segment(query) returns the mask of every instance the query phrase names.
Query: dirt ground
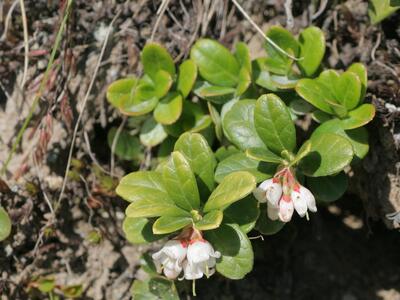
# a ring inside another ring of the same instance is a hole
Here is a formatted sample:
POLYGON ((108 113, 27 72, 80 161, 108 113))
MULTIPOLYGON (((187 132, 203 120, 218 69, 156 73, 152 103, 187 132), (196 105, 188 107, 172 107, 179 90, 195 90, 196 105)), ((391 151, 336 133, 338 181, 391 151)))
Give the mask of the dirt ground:
MULTIPOLYGON (((105 182, 102 169, 118 178, 135 169, 131 164, 114 158, 106 142, 108 129, 124 122, 120 114, 108 105, 105 96, 107 85, 120 77, 140 73, 139 56, 140 50, 154 33, 154 40, 164 44, 178 61, 187 56, 191 45, 198 36, 214 37, 230 48, 239 40, 248 43, 254 58, 262 54, 262 38, 228 0, 171 0, 157 27, 157 11, 161 0, 105 1, 75 0, 56 61, 56 67, 50 74, 51 79, 42 96, 29 127, 0 184, 1 205, 9 211, 14 226, 11 237, 0 244, 0 299, 47 299, 45 295, 27 290, 38 277, 53 276, 58 285, 82 285, 84 299, 129 299, 131 282, 138 277, 140 255, 158 246, 133 246, 125 240, 121 227, 125 202, 114 195, 112 190, 113 182, 105 182), (69 179, 57 213, 53 214, 52 209, 60 194, 73 130, 92 79, 94 84, 87 99, 73 153, 73 176, 69 179), (114 17, 113 29, 103 55, 97 76, 93 78, 107 30, 114 17), (41 144, 40 133, 47 130, 51 137, 47 145, 41 144)), ((261 239, 253 232, 256 257, 254 270, 243 281, 229 281, 217 276, 197 282, 198 299, 338 299, 342 300, 371 299, 400 300, 400 234, 386 218, 386 214, 400 210, 400 14, 395 15, 376 26, 371 25, 367 13, 367 2, 358 0, 328 1, 327 7, 319 6, 319 1, 294 1, 292 12, 294 19, 292 28, 284 9, 284 0, 245 0, 242 5, 255 22, 265 29, 272 24, 287 26, 294 33, 311 24, 321 27, 327 38, 327 51, 323 64, 327 68, 346 69, 352 62, 361 61, 367 65, 369 74, 367 101, 377 105, 377 116, 369 126, 371 148, 366 160, 354 169, 349 191, 339 202, 321 209, 308 221, 298 219, 286 226, 279 234, 261 239)), ((22 17, 18 1, 0 0, 0 162, 5 161, 16 135, 28 113, 44 72, 62 17, 65 1, 43 0, 24 0, 28 24, 29 63, 24 87, 24 42, 22 17), (6 16, 14 5, 11 17, 6 16)), ((192 298, 188 292, 181 299, 192 298)))

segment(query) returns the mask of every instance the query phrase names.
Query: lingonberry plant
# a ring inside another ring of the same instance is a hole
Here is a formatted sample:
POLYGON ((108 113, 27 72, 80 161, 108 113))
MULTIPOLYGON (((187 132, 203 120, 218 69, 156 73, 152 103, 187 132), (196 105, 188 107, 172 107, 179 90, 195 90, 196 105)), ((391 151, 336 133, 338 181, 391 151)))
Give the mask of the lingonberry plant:
POLYGON ((117 128, 109 131, 109 144, 115 146, 115 153, 123 160, 142 161, 143 146, 156 157, 152 164, 140 164, 143 168, 122 178, 116 190, 119 195, 129 202, 123 227, 127 239, 135 245, 163 240, 161 250, 143 257, 142 267, 148 278, 134 281, 133 294, 166 299, 180 299, 174 280, 195 280, 211 276, 216 272, 230 279, 240 279, 253 269, 253 250, 247 234, 254 229, 265 235, 277 233, 296 213, 301 217, 310 218, 310 213, 316 213, 318 202, 331 202, 340 198, 347 189, 347 171, 368 153, 368 134, 364 126, 374 118, 375 106, 363 103, 367 86, 367 73, 363 64, 355 63, 342 73, 332 70, 322 70, 321 64, 325 51, 325 40, 322 31, 315 27, 306 28, 296 37, 282 27, 274 26, 265 34, 275 45, 265 44, 266 56, 252 60, 246 43, 237 43, 233 54, 219 42, 209 39, 199 39, 190 50, 190 59, 184 61, 177 70, 172 58, 162 46, 151 42, 144 47, 141 57, 144 75, 140 78, 130 77, 118 80, 109 86, 107 95, 109 102, 129 117, 128 126, 131 130, 121 130, 117 139, 117 128), (314 131, 308 130, 309 138, 301 141, 296 134, 295 120, 305 114, 310 114, 319 125, 314 131))

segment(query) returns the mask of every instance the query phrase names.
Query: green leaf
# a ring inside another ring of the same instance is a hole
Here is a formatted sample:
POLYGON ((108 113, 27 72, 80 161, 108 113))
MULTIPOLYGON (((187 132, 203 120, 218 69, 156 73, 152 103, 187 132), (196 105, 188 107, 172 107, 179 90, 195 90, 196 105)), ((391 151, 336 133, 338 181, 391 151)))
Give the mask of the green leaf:
POLYGON ((252 159, 259 161, 274 163, 278 164, 283 163, 284 160, 279 156, 278 156, 266 148, 250 148, 246 150, 246 156, 252 159))
POLYGON ((395 12, 400 8, 399 6, 392 6, 391 4, 391 0, 370 0, 369 3, 368 13, 372 24, 376 24, 380 22, 395 12))
POLYGON ((323 123, 328 121, 332 119, 332 117, 331 115, 319 110, 317 110, 312 113, 312 119, 318 123, 323 123))
POLYGON ((253 75, 253 81, 258 85, 270 91, 277 91, 278 89, 274 82, 272 80, 270 71, 267 69, 266 64, 266 59, 268 59, 263 57, 261 58, 255 59, 252 63, 253 72, 252 77, 253 75))
POLYGON ((334 89, 336 98, 338 102, 344 106, 349 110, 353 109, 358 105, 361 93, 361 84, 360 80, 356 74, 351 72, 346 72, 341 74, 338 81, 334 82, 334 89))
POLYGON ((183 217, 177 216, 179 217, 169 216, 163 216, 159 218, 158 218, 153 225, 152 229, 154 234, 166 234, 174 232, 179 230, 183 228, 192 223, 192 218, 188 217, 183 217))
POLYGON ((315 197, 320 201, 328 203, 335 201, 342 197, 346 191, 348 186, 348 180, 347 176, 343 171, 338 174, 333 176, 318 177, 312 178, 314 177, 307 178, 308 187, 309 187, 315 197))
POLYGON ((6 211, 3 207, 0 206, 0 241, 2 241, 6 239, 10 234, 11 232, 11 221, 6 211))
POLYGON ((365 125, 368 123, 374 118, 375 114, 375 106, 371 104, 364 104, 349 112, 347 118, 342 119, 341 122, 343 129, 352 129, 360 127, 365 125))
POLYGON ((167 94, 167 96, 160 101, 156 107, 154 111, 154 118, 157 122, 162 124, 167 125, 171 124, 177 121, 180 116, 182 112, 183 102, 182 96, 176 92, 172 92, 167 94))
POLYGON ((359 159, 364 158, 368 152, 369 148, 368 139, 368 131, 364 127, 360 127, 355 129, 349 130, 344 130, 341 125, 341 121, 337 119, 332 119, 322 124, 314 131, 312 136, 316 136, 319 134, 328 133, 332 133, 337 134, 344 137, 348 139, 352 145, 354 152, 355 156, 359 159))
POLYGON ((261 234, 266 235, 271 235, 275 234, 281 230, 284 226, 286 223, 276 220, 274 221, 270 219, 269 218, 267 214, 267 206, 263 205, 261 209, 259 218, 258 219, 255 227, 261 234))
POLYGON ((138 201, 139 200, 148 199, 155 202, 159 201, 166 201, 173 204, 173 202, 168 195, 167 191, 166 191, 162 176, 160 173, 153 171, 136 171, 138 172, 133 172, 123 177, 120 182, 116 189, 116 193, 121 197, 126 200, 130 202, 138 201))
POLYGON ((294 125, 287 107, 279 97, 273 94, 268 94, 262 96, 257 100, 254 113, 255 128, 260 138, 269 149, 279 155, 285 150, 292 152, 296 149, 296 134, 294 125))
POLYGON ((195 177, 189 163, 182 153, 176 151, 171 154, 168 164, 164 167, 163 174, 165 185, 167 191, 170 196, 178 206, 188 211, 199 208, 200 202, 200 198, 198 189, 195 177))
POLYGON ((131 203, 127 208, 125 212, 127 217, 136 218, 146 217, 146 218, 150 217, 169 216, 186 216, 190 215, 187 212, 176 206, 168 200, 163 199, 153 200, 149 198, 138 200, 131 203))
POLYGON ((223 119, 223 128, 226 135, 228 139, 238 147, 243 150, 250 148, 257 147, 265 147, 264 143, 260 139, 255 128, 254 121, 255 100, 241 100, 234 104, 231 108, 225 115, 223 119))
MULTIPOLYGON (((286 55, 280 52, 273 46, 267 41, 265 45, 265 49, 267 53, 267 57, 265 61, 267 69, 272 72, 277 74, 284 75, 288 74, 292 64, 293 60, 286 55)), ((297 57, 299 52, 299 44, 290 32, 280 26, 271 26, 266 35, 282 49, 287 52, 287 53, 297 57)))
POLYGON ((158 123, 152 118, 148 118, 144 123, 140 131, 140 135, 139 137, 142 144, 148 147, 153 147, 159 144, 164 141, 167 137, 168 136, 164 129, 162 125, 158 123))
POLYGON ((134 98, 132 101, 124 102, 121 105, 120 110, 123 114, 131 116, 140 116, 146 114, 150 112, 155 108, 158 103, 158 98, 154 96, 148 99, 144 100, 138 98, 134 98))
POLYGON ((294 89, 299 80, 299 78, 293 75, 279 75, 271 74, 270 79, 273 85, 278 88, 283 90, 288 89, 294 89))
MULTIPOLYGON (((354 154, 352 145, 347 139, 336 134, 328 133, 324 133, 311 138, 311 149, 308 155, 301 160, 299 165, 302 171, 306 176, 315 177, 326 176, 336 174, 345 168, 351 161, 354 154)), ((301 147, 305 147, 306 143, 301 147)), ((298 150, 302 152, 302 149, 298 150)))
POLYGON ((236 89, 236 95, 239 96, 245 93, 250 85, 251 83, 251 76, 248 70, 244 67, 242 67, 239 73, 239 81, 238 85, 236 89))
POLYGON ((326 88, 316 81, 317 80, 305 78, 300 80, 297 84, 295 89, 298 94, 305 100, 320 110, 324 112, 329 114, 333 114, 334 112, 329 103, 324 100, 328 97, 326 88))
POLYGON ((224 209, 231 204, 243 198, 252 192, 256 186, 256 180, 254 176, 250 173, 245 171, 240 171, 238 172, 232 173, 224 177, 221 182, 212 193, 206 203, 204 207, 204 211, 207 212, 217 209, 224 209))
POLYGON ((367 88, 368 81, 367 72, 366 66, 360 63, 354 63, 348 68, 348 70, 346 71, 355 73, 358 77, 361 83, 361 92, 360 99, 359 103, 361 103, 365 96, 367 88))
POLYGON ((209 110, 210 116, 214 124, 215 128, 215 132, 218 140, 221 141, 222 141, 223 137, 223 132, 222 123, 220 115, 218 111, 211 103, 212 102, 208 102, 207 105, 209 110))
POLYGON ((41 277, 37 282, 38 286, 38 290, 39 290, 43 293, 48 293, 52 291, 55 287, 56 286, 54 277, 48 276, 50 277, 41 277))
POLYGON ((179 73, 177 81, 177 90, 181 93, 183 98, 187 97, 191 91, 195 83, 197 76, 197 67, 193 60, 189 59, 190 60, 186 60, 180 65, 179 69, 179 73))
POLYGON ((183 153, 185 157, 188 161, 192 170, 196 177, 197 185, 200 190, 200 192, 206 189, 206 192, 201 193, 202 198, 207 198, 215 186, 214 179, 214 171, 216 167, 217 163, 214 155, 210 147, 207 142, 203 136, 197 133, 185 133, 180 136, 176 143, 174 150, 183 153))
POLYGON ((173 82, 171 75, 167 72, 163 70, 159 70, 156 74, 153 85, 154 87, 154 95, 159 99, 163 97, 167 94, 171 87, 173 82))
POLYGON ((241 42, 238 42, 235 47, 235 54, 236 59, 238 62, 240 67, 242 68, 244 67, 248 72, 250 75, 252 72, 252 64, 250 56, 250 52, 248 47, 245 43, 241 42))
POLYGON ((82 296, 83 292, 83 285, 81 284, 75 284, 77 285, 62 286, 61 289, 62 292, 64 297, 67 298, 79 298, 82 296))
POLYGON ((297 115, 305 115, 309 113, 313 110, 313 107, 307 102, 302 99, 295 99, 289 103, 289 107, 294 114, 297 115))
POLYGON ((254 227, 258 218, 259 214, 259 203, 251 194, 245 198, 234 203, 227 208, 224 212, 224 223, 231 223, 238 224, 243 232, 247 233, 251 231, 254 227))
POLYGON ((127 101, 131 98, 132 94, 132 92, 137 84, 138 84, 138 80, 134 77, 129 77, 131 78, 118 79, 120 80, 115 81, 108 86, 107 92, 106 96, 108 101, 114 106, 118 108, 122 105, 123 102, 127 101))
POLYGON ((195 223, 195 228, 202 231, 215 229, 219 227, 221 223, 223 218, 223 214, 222 211, 218 210, 213 210, 204 215, 204 217, 199 221, 195 223))
POLYGON ((163 70, 169 73, 173 78, 175 75, 175 65, 172 58, 166 49, 160 45, 156 43, 148 43, 143 49, 141 55, 141 59, 144 69, 144 73, 148 75, 155 81, 156 74, 159 70, 163 70))
POLYGON ((250 173, 255 177, 257 182, 260 182, 272 177, 276 170, 276 165, 262 162, 252 159, 248 157, 243 153, 237 153, 229 156, 220 162, 217 167, 215 174, 215 180, 220 183, 226 176, 232 173, 239 171, 246 171, 250 173))
POLYGON ((132 293, 133 299, 138 300, 178 300, 180 299, 176 288, 173 282, 167 279, 160 277, 154 277, 150 279, 140 280, 135 280, 132 287, 131 291, 132 293))
MULTIPOLYGON (((121 130, 117 140, 115 142, 115 154, 120 158, 126 160, 132 160, 138 158, 141 153, 141 145, 138 137, 131 135, 127 130, 121 130)), ((117 131, 117 127, 112 127, 109 131, 107 137, 108 144, 111 150, 112 148, 117 131)))
POLYGON ((244 276, 252 270, 254 261, 254 255, 251 243, 247 236, 242 232, 237 224, 223 224, 218 229, 206 232, 206 238, 213 246, 215 250, 221 253, 221 259, 217 261, 216 270, 225 277, 235 280, 244 278, 244 276))
POLYGON ((220 161, 220 162, 224 160, 230 156, 236 154, 241 153, 241 151, 234 146, 230 145, 231 146, 222 146, 216 150, 215 155, 218 161, 220 161))
POLYGON ((206 82, 198 82, 195 87, 194 92, 198 97, 202 98, 217 104, 222 104, 232 99, 233 98, 236 91, 236 89, 229 87, 219 86, 215 86, 211 85, 206 82))
POLYGON ((154 235, 152 231, 152 224, 150 220, 146 218, 136 218, 126 217, 123 222, 122 228, 126 238, 130 243, 135 244, 139 244, 150 243, 160 239, 165 236, 159 235, 154 235))
POLYGON ((230 51, 216 41, 208 39, 199 39, 191 49, 190 57, 198 66, 200 75, 206 80, 213 84, 228 87, 235 87, 238 82, 239 65, 237 61, 230 51))
POLYGON ((325 53, 325 38, 322 30, 315 26, 311 26, 302 31, 299 36, 300 52, 299 56, 303 59, 297 61, 297 64, 300 68, 303 74, 308 77, 312 76, 318 69, 323 58, 325 53))

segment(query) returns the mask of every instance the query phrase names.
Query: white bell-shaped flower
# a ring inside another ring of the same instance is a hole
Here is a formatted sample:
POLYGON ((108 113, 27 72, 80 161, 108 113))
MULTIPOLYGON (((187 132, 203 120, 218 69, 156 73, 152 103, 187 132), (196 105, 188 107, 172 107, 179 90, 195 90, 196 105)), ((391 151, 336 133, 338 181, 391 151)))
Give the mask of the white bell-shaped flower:
POLYGON ((280 220, 283 222, 288 222, 291 220, 294 210, 294 206, 293 202, 290 197, 291 196, 286 195, 283 195, 279 203, 279 211, 278 215, 280 220))
POLYGON ((169 240, 164 246, 161 250, 153 254, 152 257, 154 261, 158 271, 159 272, 163 271, 166 277, 170 279, 174 279, 178 277, 182 270, 182 264, 186 256, 187 252, 187 245, 185 242, 177 240, 169 240))
POLYGON ((308 189, 303 186, 299 185, 301 186, 297 187, 292 191, 291 196, 294 206, 295 209, 300 216, 303 217, 306 215, 308 209, 312 212, 316 212, 317 210, 314 196, 313 195, 308 189))
POLYGON ((214 250, 211 244, 207 241, 203 239, 198 239, 191 242, 188 247, 187 254, 187 261, 184 262, 184 278, 188 280, 193 280, 202 278, 204 274, 208 277, 212 275, 215 271, 214 268, 216 264, 216 259, 221 256, 220 252, 214 250))
POLYGON ((282 187, 278 180, 276 178, 272 178, 264 181, 255 189, 253 193, 256 198, 259 202, 264 203, 268 201, 270 204, 277 207, 280 199, 282 195, 282 187))
POLYGON ((267 210, 267 214, 270 220, 275 221, 279 219, 279 206, 277 207, 273 206, 269 204, 268 203, 267 210))

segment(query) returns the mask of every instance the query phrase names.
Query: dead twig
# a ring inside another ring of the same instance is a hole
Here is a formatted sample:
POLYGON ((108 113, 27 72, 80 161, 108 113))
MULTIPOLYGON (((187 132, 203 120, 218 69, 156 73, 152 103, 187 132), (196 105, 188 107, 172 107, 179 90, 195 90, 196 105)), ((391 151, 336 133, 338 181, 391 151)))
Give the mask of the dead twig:
POLYGON ((24 0, 20 0, 20 5, 22 20, 23 28, 24 48, 24 70, 22 79, 21 84, 21 88, 23 91, 26 82, 28 69, 29 61, 29 42, 28 29, 26 13, 25 9, 24 0))

